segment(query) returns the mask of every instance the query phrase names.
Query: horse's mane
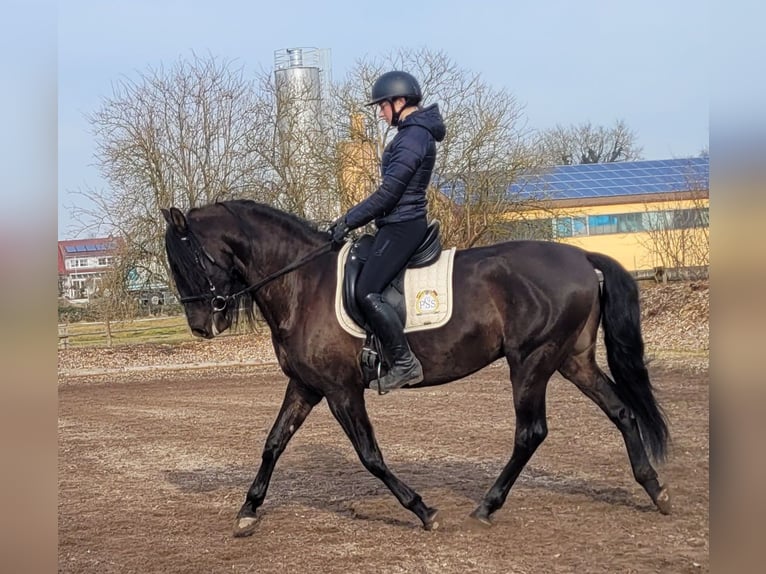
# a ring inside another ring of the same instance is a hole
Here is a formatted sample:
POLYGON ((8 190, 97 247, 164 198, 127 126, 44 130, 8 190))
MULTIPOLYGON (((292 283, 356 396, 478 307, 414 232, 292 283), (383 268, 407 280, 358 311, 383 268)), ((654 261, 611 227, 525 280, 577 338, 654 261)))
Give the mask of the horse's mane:
MULTIPOLYGON (((222 206, 238 218, 245 221, 248 214, 253 214, 259 219, 263 218, 294 234, 298 233, 307 239, 316 238, 317 234, 322 234, 321 239, 326 239, 327 235, 320 231, 315 222, 307 220, 291 213, 283 211, 266 204, 247 199, 238 199, 219 202, 211 205, 222 206)), ((205 207, 191 209, 190 214, 197 209, 205 209, 205 207)))

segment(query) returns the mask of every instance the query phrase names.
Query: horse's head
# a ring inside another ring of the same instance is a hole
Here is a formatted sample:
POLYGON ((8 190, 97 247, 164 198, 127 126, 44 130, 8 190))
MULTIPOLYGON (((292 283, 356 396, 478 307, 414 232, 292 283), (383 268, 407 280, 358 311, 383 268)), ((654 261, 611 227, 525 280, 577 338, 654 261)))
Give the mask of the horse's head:
POLYGON ((196 337, 211 338, 229 328, 237 318, 242 290, 245 286, 244 278, 238 270, 231 250, 222 239, 220 231, 216 232, 214 226, 204 224, 191 227, 189 220, 179 209, 173 207, 161 210, 168 224, 165 235, 165 245, 170 269, 180 297, 190 329, 196 337))

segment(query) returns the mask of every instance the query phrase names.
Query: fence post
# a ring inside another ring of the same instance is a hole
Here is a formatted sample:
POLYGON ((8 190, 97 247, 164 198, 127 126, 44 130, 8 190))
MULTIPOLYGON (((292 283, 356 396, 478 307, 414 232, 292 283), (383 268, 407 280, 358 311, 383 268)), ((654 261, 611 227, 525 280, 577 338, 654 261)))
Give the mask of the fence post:
POLYGON ((68 349, 69 343, 68 324, 58 324, 58 349, 68 349))

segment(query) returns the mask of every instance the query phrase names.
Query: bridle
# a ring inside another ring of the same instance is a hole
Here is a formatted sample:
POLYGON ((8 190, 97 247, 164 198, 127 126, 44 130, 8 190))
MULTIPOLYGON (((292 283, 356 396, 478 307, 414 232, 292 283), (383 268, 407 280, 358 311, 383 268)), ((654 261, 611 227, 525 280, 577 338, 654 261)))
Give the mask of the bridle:
POLYGON ((305 256, 277 271, 265 277, 259 281, 232 294, 224 295, 218 294, 215 286, 202 260, 203 256, 213 264, 226 271, 204 248, 194 233, 189 229, 187 234, 180 239, 189 245, 196 262, 202 270, 209 287, 209 293, 188 296, 178 299, 182 303, 201 301, 209 299, 213 312, 222 312, 226 310, 228 303, 243 294, 249 292, 255 292, 272 281, 302 266, 321 255, 333 250, 333 243, 329 242, 311 251, 305 256))

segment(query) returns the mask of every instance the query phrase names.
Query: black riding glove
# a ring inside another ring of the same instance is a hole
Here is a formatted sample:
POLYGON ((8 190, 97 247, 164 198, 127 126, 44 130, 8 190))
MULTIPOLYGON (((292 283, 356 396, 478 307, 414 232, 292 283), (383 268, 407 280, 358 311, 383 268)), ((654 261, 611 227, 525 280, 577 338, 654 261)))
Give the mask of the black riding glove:
POLYGON ((345 217, 343 216, 334 222, 329 229, 330 234, 332 235, 332 240, 333 244, 337 246, 341 246, 345 241, 345 239, 351 230, 348 226, 345 221, 345 217))

